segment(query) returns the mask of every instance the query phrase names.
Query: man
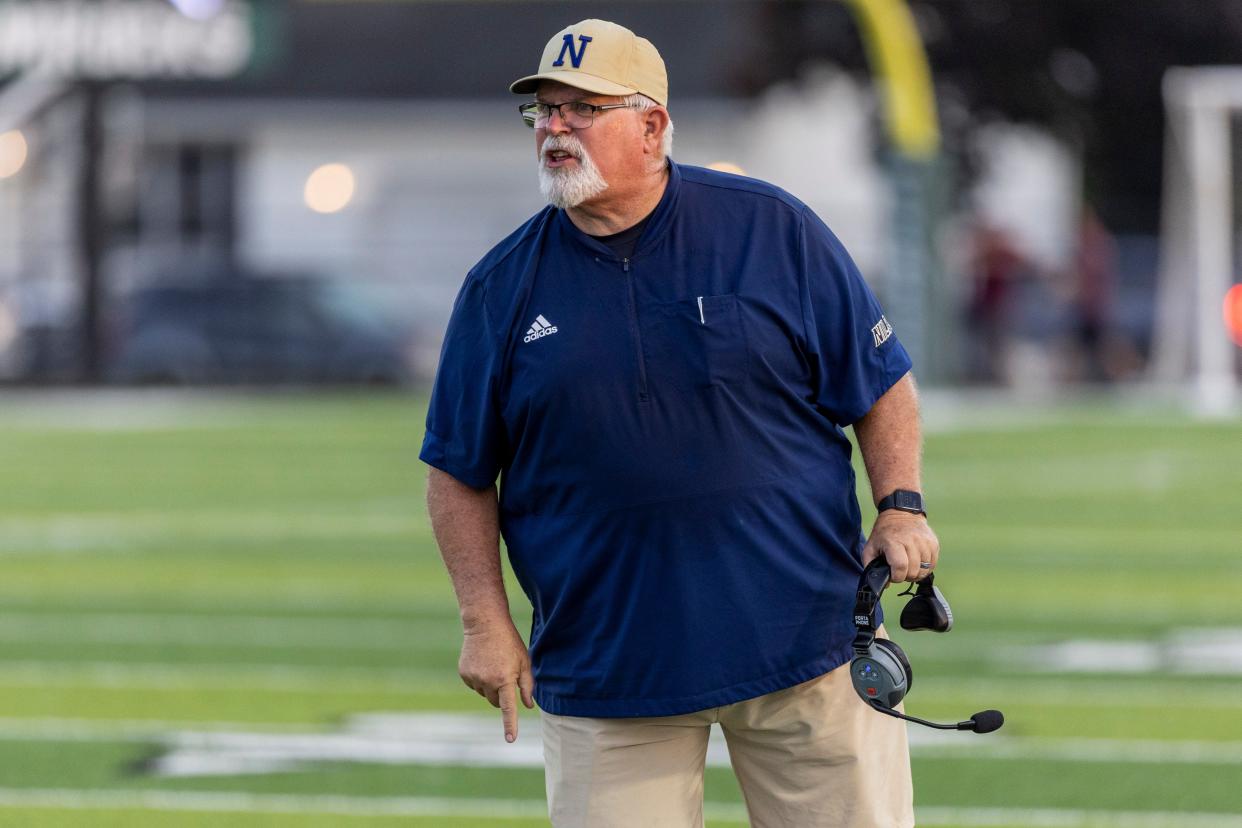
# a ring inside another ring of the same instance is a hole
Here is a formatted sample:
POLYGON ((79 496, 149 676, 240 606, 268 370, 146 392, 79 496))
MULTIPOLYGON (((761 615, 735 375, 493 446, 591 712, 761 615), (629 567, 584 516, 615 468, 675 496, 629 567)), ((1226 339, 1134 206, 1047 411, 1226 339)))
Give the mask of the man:
POLYGON ((434 531, 456 591, 465 632, 459 670, 465 683, 502 710, 506 739, 517 736, 516 697, 541 710, 550 815, 555 826, 701 826, 703 767, 710 725, 720 723, 754 826, 912 826, 909 760, 903 723, 866 709, 849 681, 854 593, 863 564, 882 553, 898 582, 919 580, 937 564, 938 544, 921 510, 883 509, 864 542, 845 426, 853 424, 876 498, 919 489, 920 432, 909 358, 839 241, 806 206, 774 185, 674 163, 667 156, 671 131, 664 64, 653 44, 612 23, 588 19, 552 37, 536 74, 516 81, 510 90, 535 97, 519 109, 535 135, 540 186, 551 203, 479 261, 455 302, 428 416, 422 459, 432 466, 428 496, 434 531), (497 550, 503 534, 513 569, 534 611, 529 653, 510 616, 497 550))

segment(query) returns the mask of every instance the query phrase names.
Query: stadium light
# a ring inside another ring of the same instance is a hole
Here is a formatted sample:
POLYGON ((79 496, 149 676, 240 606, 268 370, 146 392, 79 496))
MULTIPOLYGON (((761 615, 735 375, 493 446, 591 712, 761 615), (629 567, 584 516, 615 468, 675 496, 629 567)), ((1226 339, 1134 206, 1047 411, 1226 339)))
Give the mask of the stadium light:
POLYGON ((346 164, 332 163, 317 167, 307 179, 304 189, 304 197, 306 205, 313 211, 324 214, 336 213, 345 208, 353 199, 356 183, 353 171, 346 164))
POLYGON ((19 129, 0 133, 0 179, 5 179, 16 175, 23 167, 27 159, 28 151, 28 145, 24 135, 19 129))

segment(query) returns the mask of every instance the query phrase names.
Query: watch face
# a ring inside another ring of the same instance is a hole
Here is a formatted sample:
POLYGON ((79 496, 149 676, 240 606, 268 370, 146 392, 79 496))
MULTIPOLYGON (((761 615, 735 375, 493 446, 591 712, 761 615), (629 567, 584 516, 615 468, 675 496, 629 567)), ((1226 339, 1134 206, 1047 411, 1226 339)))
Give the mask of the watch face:
POLYGON ((926 515, 921 493, 907 490, 896 490, 878 504, 878 510, 894 509, 907 512, 926 515))
POLYGON ((918 493, 909 491, 899 490, 895 493, 895 507, 907 511, 922 511, 922 498, 918 493))

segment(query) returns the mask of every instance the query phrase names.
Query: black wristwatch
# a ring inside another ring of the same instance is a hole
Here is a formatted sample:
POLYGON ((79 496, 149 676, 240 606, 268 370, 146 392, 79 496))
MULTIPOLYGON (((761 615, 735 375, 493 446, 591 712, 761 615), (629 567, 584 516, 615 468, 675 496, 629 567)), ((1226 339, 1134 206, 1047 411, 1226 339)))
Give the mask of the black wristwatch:
POLYGON ((880 500, 876 507, 878 512, 889 510, 897 510, 926 516, 922 495, 918 492, 899 489, 880 500))

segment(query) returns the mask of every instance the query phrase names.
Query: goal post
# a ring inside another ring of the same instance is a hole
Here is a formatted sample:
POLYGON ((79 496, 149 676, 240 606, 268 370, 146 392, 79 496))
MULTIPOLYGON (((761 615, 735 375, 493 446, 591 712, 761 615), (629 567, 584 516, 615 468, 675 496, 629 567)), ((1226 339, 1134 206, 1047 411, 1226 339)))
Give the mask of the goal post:
POLYGON ((1184 387, 1196 413, 1207 416, 1238 414, 1239 396, 1236 346, 1230 339, 1221 313, 1226 294, 1236 280, 1233 150, 1236 141, 1233 129, 1234 116, 1242 113, 1242 67, 1171 68, 1164 77, 1163 92, 1166 115, 1166 134, 1159 277, 1151 368, 1151 377, 1162 384, 1184 387))

